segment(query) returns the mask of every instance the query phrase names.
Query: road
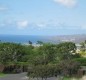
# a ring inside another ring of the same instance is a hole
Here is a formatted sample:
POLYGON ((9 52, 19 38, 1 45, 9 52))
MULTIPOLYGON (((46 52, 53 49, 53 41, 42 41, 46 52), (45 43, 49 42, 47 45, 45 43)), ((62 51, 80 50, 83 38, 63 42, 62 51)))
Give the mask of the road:
MULTIPOLYGON (((21 73, 19 74, 9 74, 5 76, 0 78, 0 80, 29 80, 27 76, 26 77, 27 73, 21 73)), ((49 78, 46 80, 60 80, 62 79, 53 78, 49 78)), ((33 80, 38 80, 36 79, 30 79, 33 80)), ((39 80, 41 80, 40 78, 39 80)))
POLYGON ((27 73, 21 73, 19 74, 8 74, 5 76, 0 78, 0 80, 28 80, 28 78, 26 76, 27 73))

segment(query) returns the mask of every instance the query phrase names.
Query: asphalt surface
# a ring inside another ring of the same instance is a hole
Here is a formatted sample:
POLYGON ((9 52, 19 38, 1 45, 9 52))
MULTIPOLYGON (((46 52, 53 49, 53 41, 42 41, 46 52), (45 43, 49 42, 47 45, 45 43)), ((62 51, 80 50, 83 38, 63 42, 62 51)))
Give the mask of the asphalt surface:
POLYGON ((26 78, 27 73, 21 73, 19 74, 8 74, 5 76, 0 78, 0 80, 28 80, 27 76, 26 78))
MULTIPOLYGON (((8 74, 5 76, 0 78, 0 80, 30 80, 26 75, 28 74, 26 73, 21 73, 19 74, 8 74)), ((53 78, 49 78, 46 80, 62 80, 60 79, 55 78, 51 77, 53 78)), ((38 80, 36 79, 30 79, 33 80, 38 80)), ((43 79, 38 79, 41 80, 43 79)))

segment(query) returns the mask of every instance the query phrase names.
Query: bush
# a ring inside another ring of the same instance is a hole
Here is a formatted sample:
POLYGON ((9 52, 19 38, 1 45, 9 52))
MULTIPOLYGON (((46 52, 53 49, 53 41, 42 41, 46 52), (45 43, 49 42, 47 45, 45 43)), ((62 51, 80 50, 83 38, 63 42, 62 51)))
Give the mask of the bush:
POLYGON ((78 62, 70 60, 69 61, 67 60, 63 60, 65 61, 61 61, 58 65, 59 69, 60 67, 61 73, 63 76, 72 76, 73 74, 77 74, 78 69, 80 68, 80 64, 78 62))
POLYGON ((81 66, 86 66, 86 58, 77 58, 73 60, 79 62, 81 66))
POLYGON ((47 80, 48 77, 52 77, 58 75, 56 74, 57 70, 56 65, 51 64, 53 65, 50 64, 48 65, 41 65, 33 66, 29 67, 28 72, 28 76, 32 78, 41 78, 47 80))

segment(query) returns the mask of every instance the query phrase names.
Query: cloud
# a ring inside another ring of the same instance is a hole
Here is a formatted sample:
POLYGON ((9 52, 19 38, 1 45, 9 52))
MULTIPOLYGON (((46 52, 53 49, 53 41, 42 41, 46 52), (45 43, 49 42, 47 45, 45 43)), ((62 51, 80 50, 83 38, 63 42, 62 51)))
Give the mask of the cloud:
POLYGON ((75 0, 54 0, 54 2, 58 3, 67 7, 74 7, 77 3, 77 1, 75 0))
POLYGON ((52 29, 55 28, 53 29, 57 28, 56 29, 60 28, 60 24, 57 22, 53 22, 49 21, 51 22, 44 22, 46 21, 38 23, 32 23, 36 26, 33 27, 39 30, 40 30, 44 29, 42 30, 47 29, 52 29))
POLYGON ((40 28, 44 28, 48 25, 47 24, 43 23, 37 23, 39 24, 35 24, 40 28))
POLYGON ((17 24, 18 29, 25 29, 28 25, 28 21, 26 20, 24 21, 18 21, 17 24))
POLYGON ((37 24, 38 27, 45 27, 47 25, 43 24, 37 24))
POLYGON ((33 23, 33 25, 34 29, 41 30, 42 29, 46 29, 46 24, 44 23, 33 23))
POLYGON ((10 26, 14 25, 14 22, 10 19, 7 19, 0 21, 0 26, 3 27, 10 26))
POLYGON ((34 30, 32 29, 37 30, 53 30, 51 29, 58 30, 64 30, 62 29, 66 30, 64 29, 69 30, 77 30, 81 29, 82 30, 86 30, 86 25, 72 24, 58 21, 52 21, 54 20, 50 21, 46 22, 47 21, 37 22, 32 22, 34 23, 27 21, 29 20, 18 20, 16 21, 8 19, 8 20, 0 22, 0 27, 7 27, 7 26, 16 28, 20 30, 26 30, 27 29, 34 30))

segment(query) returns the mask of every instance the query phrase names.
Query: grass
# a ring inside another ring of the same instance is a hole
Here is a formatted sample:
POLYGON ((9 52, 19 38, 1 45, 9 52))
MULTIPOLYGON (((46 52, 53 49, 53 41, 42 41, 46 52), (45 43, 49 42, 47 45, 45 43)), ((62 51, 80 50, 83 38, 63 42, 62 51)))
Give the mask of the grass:
POLYGON ((0 72, 0 77, 2 77, 6 76, 6 74, 0 72))
POLYGON ((75 78, 71 77, 73 78, 68 77, 64 77, 63 80, 82 80, 79 78, 75 78))

